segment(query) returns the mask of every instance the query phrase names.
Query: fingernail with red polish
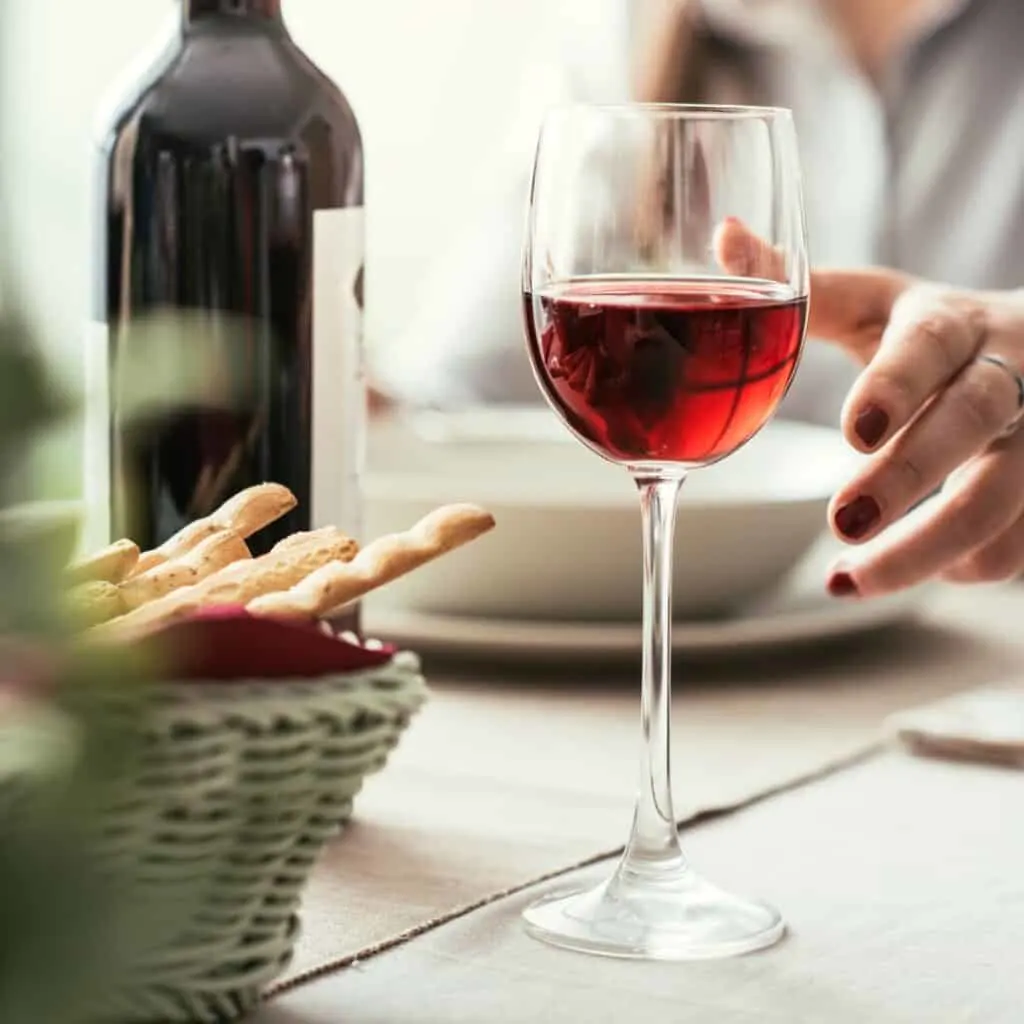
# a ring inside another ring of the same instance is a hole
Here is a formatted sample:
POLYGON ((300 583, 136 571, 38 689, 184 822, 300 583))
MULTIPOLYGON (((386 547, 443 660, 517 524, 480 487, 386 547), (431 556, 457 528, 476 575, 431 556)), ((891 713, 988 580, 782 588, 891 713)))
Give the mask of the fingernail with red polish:
POLYGON ((835 524, 840 533, 849 539, 856 540, 861 538, 868 534, 881 518, 881 510, 876 500, 870 496, 862 495, 851 502, 839 508, 835 515, 835 524))
POLYGON ((877 446, 888 430, 890 422, 889 416, 881 407, 874 405, 869 405, 858 414, 856 418, 854 428, 857 435, 864 445, 871 449, 877 446))
POLYGON ((828 581, 827 588, 830 595, 837 598, 853 597, 858 595, 858 589, 856 583, 848 572, 842 570, 833 572, 828 581))

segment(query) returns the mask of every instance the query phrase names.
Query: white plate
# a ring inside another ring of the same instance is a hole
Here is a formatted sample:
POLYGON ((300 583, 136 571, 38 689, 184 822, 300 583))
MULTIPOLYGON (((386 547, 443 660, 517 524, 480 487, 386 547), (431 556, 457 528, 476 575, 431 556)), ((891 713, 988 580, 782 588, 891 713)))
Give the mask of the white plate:
MULTIPOLYGON (((498 528, 479 540, 390 585, 379 600, 397 613, 518 620, 627 622, 640 618, 641 531, 637 493, 626 472, 584 449, 547 409, 507 409, 417 417, 412 428, 407 422, 375 423, 370 435, 365 517, 367 537, 402 531, 441 504, 465 501, 480 503, 494 514, 498 528)), ((680 618, 699 619, 724 614, 778 585, 807 552, 825 526, 828 498, 851 477, 863 459, 833 430, 777 421, 723 463, 694 473, 681 495, 673 576, 676 611, 680 618)))
MULTIPOLYGON (((595 623, 483 619, 370 608, 366 614, 366 629, 372 635, 418 651, 468 658, 499 657, 521 660, 637 656, 642 632, 638 623, 595 623)), ((734 654, 838 639, 896 623, 911 617, 921 604, 922 592, 917 590, 870 601, 837 601, 826 596, 791 591, 777 596, 744 616, 716 621, 674 623, 673 650, 679 654, 706 657, 725 657, 734 654)))

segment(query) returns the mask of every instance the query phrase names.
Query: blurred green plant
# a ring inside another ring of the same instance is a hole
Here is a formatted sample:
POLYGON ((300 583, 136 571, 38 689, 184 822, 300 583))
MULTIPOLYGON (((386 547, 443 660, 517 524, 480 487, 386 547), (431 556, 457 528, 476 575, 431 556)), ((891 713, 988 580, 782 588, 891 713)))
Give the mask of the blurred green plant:
POLYGON ((39 515, 41 510, 14 504, 22 495, 25 467, 30 459, 35 440, 71 416, 75 407, 71 397, 58 388, 32 344, 27 330, 20 322, 10 317, 0 323, 0 635, 45 634, 61 630, 63 623, 57 608, 59 573, 75 543, 78 525, 71 518, 39 515))
POLYGON ((75 546, 79 524, 67 515, 42 514, 44 509, 19 504, 23 466, 36 438, 76 413, 76 403, 54 383, 23 325, 10 317, 0 323, 0 919, 0 1021, 4 1024, 91 1024, 96 999, 120 981, 149 925, 115 861, 99 855, 103 810, 119 798, 132 770, 147 673, 145 665, 128 654, 91 650, 78 643, 63 604, 61 575, 75 546))

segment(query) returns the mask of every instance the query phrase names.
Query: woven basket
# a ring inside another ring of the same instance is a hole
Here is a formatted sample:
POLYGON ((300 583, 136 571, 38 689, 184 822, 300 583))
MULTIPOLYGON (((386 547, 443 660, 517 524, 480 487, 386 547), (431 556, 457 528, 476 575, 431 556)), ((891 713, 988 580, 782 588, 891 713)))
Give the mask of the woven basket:
POLYGON ((353 799, 367 774, 380 768, 427 691, 415 655, 402 652, 382 667, 325 679, 169 685, 161 690, 148 723, 142 771, 130 794, 104 824, 104 851, 129 869, 137 886, 174 907, 173 929, 161 929, 166 944, 144 955, 125 990, 110 995, 100 1009, 100 1018, 123 1024, 224 1021, 240 1017, 256 1003, 262 990, 288 966, 299 930, 296 913, 302 891, 321 848, 350 816, 353 799))

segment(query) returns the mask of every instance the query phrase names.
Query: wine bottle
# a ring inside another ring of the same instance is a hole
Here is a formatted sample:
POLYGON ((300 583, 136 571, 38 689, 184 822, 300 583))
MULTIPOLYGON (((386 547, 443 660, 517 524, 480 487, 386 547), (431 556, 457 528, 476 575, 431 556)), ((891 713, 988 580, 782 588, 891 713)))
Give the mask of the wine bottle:
POLYGON ((86 482, 95 535, 128 536, 150 548, 248 485, 269 480, 289 486, 300 500, 297 510, 252 540, 255 555, 294 531, 330 524, 360 535, 360 478, 366 401, 361 336, 363 281, 363 151, 357 120, 342 93, 301 51, 286 29, 279 0, 182 0, 181 17, 164 52, 118 104, 104 126, 100 151, 97 284, 87 355, 89 401, 86 482))

